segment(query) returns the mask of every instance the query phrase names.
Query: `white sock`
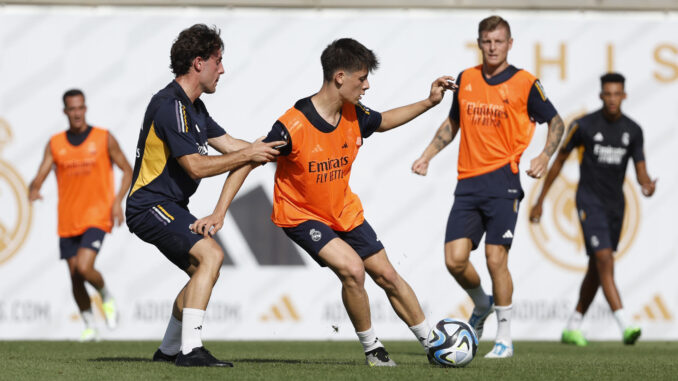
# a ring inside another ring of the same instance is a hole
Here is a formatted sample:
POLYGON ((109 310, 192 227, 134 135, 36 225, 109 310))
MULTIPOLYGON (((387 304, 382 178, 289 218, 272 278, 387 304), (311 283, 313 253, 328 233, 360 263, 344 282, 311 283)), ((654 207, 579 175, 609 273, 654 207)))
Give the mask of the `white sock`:
POLYGON ((623 335, 625 329, 629 326, 624 309, 622 308, 621 308, 613 312, 614 317, 623 335))
POLYGON ((495 306, 496 313, 498 325, 496 337, 496 342, 501 342, 507 345, 511 345, 512 343, 510 327, 511 321, 511 317, 512 305, 507 306, 495 306))
POLYGON ((409 328, 426 351, 427 349, 427 339, 431 329, 428 322, 425 318, 422 322, 414 326, 410 326, 409 328))
POLYGON ((173 316, 171 316, 167 327, 161 344, 159 347, 162 353, 172 356, 177 354, 181 350, 182 330, 182 322, 177 319, 173 316))
POLYGON ((111 298, 112 300, 112 296, 108 290, 105 285, 102 288, 97 290, 101 296, 102 302, 108 302, 111 298))
POLYGON ((93 328, 94 318, 91 308, 87 310, 80 311, 82 318, 86 328, 93 328))
POLYGON ((195 348, 201 347, 203 346, 201 338, 202 327, 205 313, 205 311, 191 308, 184 308, 182 318, 181 342, 182 340, 181 350, 183 354, 188 354, 195 348))
POLYGON ((360 343, 363 344, 364 352, 368 352, 375 349, 383 346, 383 344, 379 341, 373 328, 371 326, 368 330, 360 332, 355 331, 359 338, 360 343))
POLYGON ((481 284, 478 287, 470 289, 464 289, 471 298, 475 304, 475 308, 480 311, 484 311, 491 307, 490 300, 489 296, 484 291, 481 284))
POLYGON ((581 325, 583 320, 583 315, 579 312, 575 310, 571 316, 570 317, 566 325, 566 329, 569 330, 580 330, 581 325))

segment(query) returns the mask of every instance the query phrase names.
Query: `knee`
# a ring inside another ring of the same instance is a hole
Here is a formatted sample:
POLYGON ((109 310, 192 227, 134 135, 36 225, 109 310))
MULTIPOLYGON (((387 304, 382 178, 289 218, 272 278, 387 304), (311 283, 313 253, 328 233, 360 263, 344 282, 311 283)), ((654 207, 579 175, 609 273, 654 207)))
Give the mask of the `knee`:
POLYGON ((206 257, 205 264, 213 275, 216 280, 219 276, 221 267, 223 263, 224 255, 222 250, 218 249, 210 252, 206 257))
POLYGON ((75 268, 75 271, 79 277, 86 278, 88 278, 93 270, 93 267, 89 265, 83 261, 79 261, 81 262, 78 262, 75 268))
POLYGON ((486 251, 486 261, 488 269, 490 273, 494 273, 506 270, 508 269, 507 263, 508 251, 500 249, 493 250, 488 248, 486 251))
POLYGON ((393 267, 388 267, 380 271, 372 276, 373 279, 378 286, 387 291, 396 289, 398 284, 401 279, 399 275, 393 267))
POLYGON ((452 255, 447 255, 445 259, 445 264, 448 270, 452 275, 456 275, 461 274, 464 272, 468 265, 468 260, 460 260, 456 258, 452 255))
POLYGON ((345 287, 356 288, 360 288, 364 287, 365 275, 365 270, 362 262, 357 261, 346 265, 339 271, 339 277, 342 283, 345 287))

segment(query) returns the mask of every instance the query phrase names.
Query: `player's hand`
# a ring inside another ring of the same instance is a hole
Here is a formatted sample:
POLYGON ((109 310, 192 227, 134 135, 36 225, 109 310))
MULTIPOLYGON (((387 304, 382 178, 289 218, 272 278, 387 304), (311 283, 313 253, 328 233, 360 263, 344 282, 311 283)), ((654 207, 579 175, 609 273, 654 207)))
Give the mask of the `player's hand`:
POLYGON ((115 201, 112 207, 111 216, 112 222, 114 226, 119 226, 124 222, 125 218, 125 217, 120 204, 116 202, 115 201))
POLYGON ((443 76, 438 78, 432 83, 431 88, 430 94, 428 100, 434 105, 436 105, 442 101, 444 94, 446 90, 450 90, 455 91, 457 88, 454 77, 448 76, 443 76))
POLYGON ((40 200, 44 198, 42 196, 40 193, 39 189, 33 188, 35 187, 30 187, 29 189, 29 193, 28 197, 31 202, 36 200, 40 200))
POLYGON ((653 195, 655 191, 656 187, 656 183, 658 179, 655 179, 650 182, 642 185, 641 189, 642 193, 645 197, 649 197, 653 195))
POLYGON ((430 162, 423 157, 420 157, 413 163, 412 168, 411 168, 413 173, 423 176, 426 176, 428 168, 429 163, 430 162))
POLYGON ((205 237, 210 237, 215 235, 223 226, 224 221, 224 217, 218 216, 213 214, 197 220, 193 224, 189 225, 190 230, 197 234, 203 235, 205 237))
POLYGON ((263 142, 264 138, 265 137, 261 137, 258 139, 247 148, 245 148, 245 152, 248 157, 250 161, 257 163, 264 163, 276 160, 276 159, 280 152, 273 147, 278 147, 286 144, 286 141, 263 142))
POLYGON ((538 204, 533 205, 529 213, 529 221, 532 223, 539 223, 542 215, 542 204, 540 203, 536 203, 538 204))
POLYGON ((530 164, 530 168, 526 172, 529 176, 537 179, 542 177, 546 172, 549 160, 549 156, 542 152, 541 154, 531 160, 530 164))

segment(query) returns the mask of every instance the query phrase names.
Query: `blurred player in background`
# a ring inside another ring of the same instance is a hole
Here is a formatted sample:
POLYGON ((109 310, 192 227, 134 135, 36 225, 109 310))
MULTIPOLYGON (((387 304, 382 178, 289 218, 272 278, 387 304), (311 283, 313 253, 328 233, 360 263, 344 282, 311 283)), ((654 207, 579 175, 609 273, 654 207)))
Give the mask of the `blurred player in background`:
POLYGON ((233 187, 234 179, 243 180, 253 166, 273 160, 279 152, 271 147, 285 142, 263 143, 259 141, 253 144, 232 137, 210 117, 199 95, 215 93, 218 79, 224 72, 222 61, 223 42, 218 29, 196 24, 180 33, 171 48, 171 69, 177 78, 153 96, 147 108, 139 138, 133 176, 133 184, 128 195, 126 212, 128 228, 141 239, 156 246, 169 260, 190 277, 175 299, 171 316, 162 343, 153 356, 153 361, 172 362, 179 366, 204 366, 231 367, 232 363, 218 360, 204 348, 201 338, 204 315, 223 261, 223 250, 212 237, 222 226, 226 211, 242 181, 236 181, 238 187, 233 187), (195 192, 202 178, 218 175, 232 170, 224 185, 222 193, 213 214, 198 221, 188 210, 189 197, 195 192), (208 156, 208 145, 223 154, 208 156))
POLYGON ((318 93, 300 100, 275 122, 266 140, 286 140, 286 145, 280 148, 275 177, 274 200, 272 219, 295 242, 308 252, 319 265, 329 267, 338 277, 342 285, 342 300, 364 350, 367 364, 371 366, 396 366, 372 328, 369 300, 364 285, 366 273, 383 289, 396 313, 406 324, 424 347, 430 328, 416 296, 406 281, 402 279, 390 262, 375 232, 363 216, 363 208, 359 199, 349 188, 349 179, 353 163, 364 140, 375 132, 384 132, 401 126, 439 103, 443 98, 445 90, 454 88, 453 77, 440 77, 432 83, 429 96, 421 101, 381 113, 371 110, 360 103, 361 98, 369 88, 368 74, 378 67, 378 61, 373 52, 351 38, 341 38, 328 45, 321 55, 324 81, 318 93))
POLYGON ((530 213, 530 222, 538 223, 542 214, 542 205, 548 191, 561 170, 564 163, 573 149, 578 148, 581 155, 580 178, 576 194, 576 203, 585 242, 586 251, 589 258, 587 271, 582 283, 576 308, 560 338, 563 343, 585 346, 589 344, 580 329, 584 315, 590 306, 600 285, 619 326, 624 344, 634 344, 641 335, 641 328, 630 324, 623 308, 620 296, 614 280, 614 253, 617 249, 622 227, 625 207, 623 184, 629 159, 633 158, 638 182, 641 186, 643 195, 650 197, 654 193, 656 180, 651 180, 647 172, 643 147, 643 136, 641 127, 621 112, 621 105, 626 96, 624 86, 625 78, 619 73, 609 73, 602 76, 600 98, 603 102, 603 108, 572 122, 562 148, 546 176, 542 190, 530 213))
POLYGON ((33 201, 41 199, 40 188, 50 172, 54 167, 58 186, 58 232, 60 239, 60 257, 67 260, 71 279, 73 295, 80 311, 85 327, 80 337, 80 341, 94 341, 100 339, 93 317, 90 297, 85 286, 85 281, 91 284, 101 296, 103 310, 107 325, 112 329, 116 327, 118 315, 114 299, 106 286, 102 274, 93 266, 106 234, 110 233, 113 226, 119 226, 124 220, 121 203, 131 182, 132 170, 114 137, 105 129, 88 125, 85 116, 87 110, 84 93, 76 88, 63 93, 64 110, 69 122, 69 130, 53 135, 45 148, 43 159, 36 176, 29 185, 29 199, 33 201), (123 171, 119 192, 115 195, 112 162, 123 171))
POLYGON ((469 322, 481 338, 486 318, 496 309, 498 328, 494 348, 484 357, 493 358, 505 358, 514 355, 510 331, 513 285, 508 266, 508 254, 514 236, 519 204, 524 195, 520 182, 518 163, 522 154, 529 144, 535 129, 535 122, 549 124, 546 144, 542 152, 531 160, 528 175, 537 179, 546 172, 549 159, 558 147, 564 128, 562 120, 551 103, 546 97, 539 81, 532 74, 508 64, 507 57, 513 41, 508 23, 499 16, 492 16, 480 21, 477 42, 482 54, 482 64, 463 71, 457 78, 458 87, 449 115, 442 123, 432 141, 412 166, 413 173, 426 176, 430 160, 454 139, 461 128, 458 168, 458 179, 453 206, 448 219, 445 240, 445 262, 448 270, 473 300, 475 306, 469 322), (492 296, 486 294, 481 285, 479 276, 469 259, 471 251, 476 249, 484 233, 487 265, 492 282, 492 296))

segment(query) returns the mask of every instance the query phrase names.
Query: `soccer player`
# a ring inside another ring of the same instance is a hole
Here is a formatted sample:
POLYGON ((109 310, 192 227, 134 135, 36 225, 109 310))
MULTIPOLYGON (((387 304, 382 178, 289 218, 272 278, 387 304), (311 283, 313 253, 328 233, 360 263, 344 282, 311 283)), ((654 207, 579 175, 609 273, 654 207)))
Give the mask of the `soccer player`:
POLYGON ((210 116, 200 98, 203 93, 214 93, 220 76, 225 72, 222 63, 223 43, 218 29, 196 24, 180 33, 171 48, 171 69, 177 78, 153 96, 147 108, 139 137, 132 186, 128 195, 126 211, 128 228, 138 237, 155 246, 175 265, 188 274, 190 279, 177 295, 163 340, 152 361, 174 362, 177 366, 206 366, 231 367, 232 363, 218 360, 203 347, 201 337, 204 314, 223 261, 223 250, 212 237, 222 226, 226 209, 235 194, 231 183, 252 163, 263 163, 273 160, 279 152, 271 147, 285 142, 264 143, 259 141, 252 144, 231 137, 210 116), (189 198, 197 189, 201 178, 218 175, 228 171, 232 171, 225 183, 221 198, 213 214, 202 220, 213 222, 206 231, 195 226, 196 219, 187 209, 189 198), (208 144, 223 154, 208 156, 208 144))
POLYGON ((618 324, 624 344, 634 344, 641 335, 641 328, 630 324, 623 308, 619 292, 614 280, 614 253, 617 249, 622 227, 625 206, 625 202, 622 188, 629 159, 633 157, 637 180, 644 196, 651 197, 655 190, 656 180, 652 180, 647 172, 643 147, 643 136, 641 127, 621 112, 621 105, 626 96, 624 86, 625 78, 619 73, 609 73, 602 76, 600 98, 603 103, 603 108, 574 121, 571 125, 564 143, 546 176, 542 190, 530 213, 530 222, 538 223, 542 214, 542 205, 548 191, 561 170, 564 163, 573 149, 578 148, 581 154, 580 177, 576 194, 576 203, 584 238, 586 251, 589 258, 587 271, 581 285, 578 302, 560 339, 563 343, 586 347, 588 343, 580 329, 583 318, 600 286, 618 324))
POLYGON ((536 123, 549 123, 547 141, 542 152, 531 160, 527 175, 538 179, 546 170, 549 159, 559 144, 564 128, 562 120, 545 94, 539 81, 531 74, 508 63, 507 56, 513 42, 508 22, 499 16, 490 16, 479 23, 477 44, 482 52, 482 64, 465 70, 457 77, 458 90, 455 94, 450 112, 437 131, 432 141, 412 166, 413 173, 426 176, 430 160, 454 139, 460 129, 461 135, 458 163, 458 181, 454 194, 454 202, 448 219, 445 237, 445 263, 448 270, 473 301, 475 305, 469 323, 481 338, 486 318, 496 309, 498 325, 494 348, 484 357, 493 358, 505 358, 514 355, 510 331, 513 285, 508 266, 508 254, 514 236, 519 204, 524 195, 521 185, 518 165, 522 154, 532 139, 536 123), (469 259, 471 251, 478 247, 484 233, 487 266, 492 282, 492 295, 487 295, 482 287, 478 274, 469 259))
POLYGON ((72 292, 85 326, 80 341, 99 341, 99 334, 94 321, 90 297, 85 287, 85 281, 91 284, 101 296, 103 310, 107 325, 111 329, 116 328, 118 316, 114 299, 106 286, 102 274, 93 266, 106 234, 110 233, 114 225, 119 226, 124 220, 121 203, 131 182, 132 169, 112 134, 105 129, 88 125, 85 116, 87 110, 84 93, 76 88, 65 92, 63 96, 64 110, 69 122, 69 129, 52 136, 44 151, 44 156, 37 173, 29 187, 29 201, 42 199, 40 192, 43 182, 54 167, 58 188, 58 228, 60 257, 67 261, 71 279, 72 292), (119 192, 115 195, 112 162, 123 171, 119 192))
POLYGON ((366 363, 371 366, 395 366, 372 327, 368 295, 364 287, 366 273, 383 289, 396 313, 406 324, 424 347, 430 327, 415 294, 390 263, 383 245, 363 215, 363 208, 359 199, 350 189, 349 182, 352 165, 364 140, 375 132, 385 132, 404 124, 436 105, 442 100, 445 90, 454 88, 453 78, 446 76, 438 78, 432 83, 429 96, 421 101, 381 113, 370 109, 359 102, 369 87, 368 74, 377 68, 378 61, 374 53, 357 41, 349 38, 334 40, 322 53, 321 60, 324 80, 320 89, 316 94, 299 100, 275 122, 266 140, 286 140, 286 145, 280 149, 275 177, 272 219, 295 242, 311 255, 320 266, 327 266, 336 274, 342 285, 342 300, 366 355, 366 363))

